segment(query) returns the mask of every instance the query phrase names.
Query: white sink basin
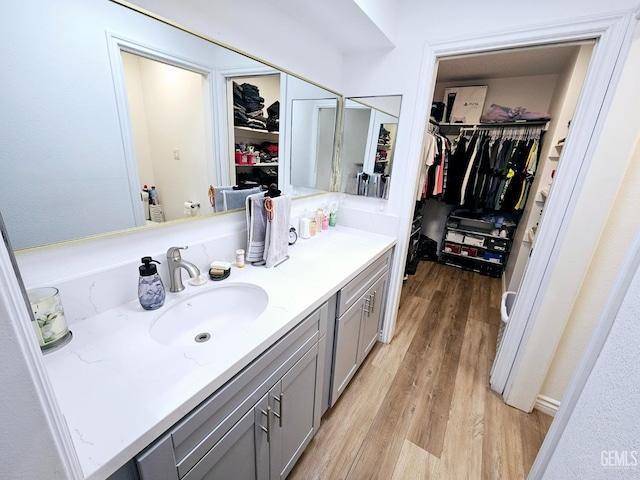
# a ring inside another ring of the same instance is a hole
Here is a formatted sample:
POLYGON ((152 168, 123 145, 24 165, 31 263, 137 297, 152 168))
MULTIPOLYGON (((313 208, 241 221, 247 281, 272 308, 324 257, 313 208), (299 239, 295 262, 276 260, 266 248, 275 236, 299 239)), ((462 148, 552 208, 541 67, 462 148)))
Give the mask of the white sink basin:
POLYGON ((170 306, 165 307, 152 323, 150 327, 150 335, 158 343, 169 346, 190 346, 215 340, 217 336, 221 336, 245 327, 259 317, 266 308, 268 301, 268 294, 261 288, 252 284, 237 283, 224 285, 193 294, 170 306))

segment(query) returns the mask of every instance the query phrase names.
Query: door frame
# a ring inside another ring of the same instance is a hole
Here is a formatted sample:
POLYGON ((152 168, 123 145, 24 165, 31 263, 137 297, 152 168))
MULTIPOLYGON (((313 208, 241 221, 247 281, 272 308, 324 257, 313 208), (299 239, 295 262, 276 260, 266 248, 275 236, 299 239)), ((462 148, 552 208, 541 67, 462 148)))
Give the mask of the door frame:
POLYGON ((107 41, 116 101, 123 145, 126 169, 129 181, 129 190, 132 203, 134 218, 137 226, 145 226, 145 217, 142 208, 140 193, 141 186, 136 155, 123 61, 121 52, 125 52, 187 70, 202 75, 206 81, 203 91, 204 105, 207 110, 205 116, 206 126, 205 145, 207 159, 207 175, 211 181, 220 178, 220 166, 215 165, 214 158, 214 144, 219 148, 220 127, 218 122, 214 120, 214 107, 213 102, 217 81, 214 68, 183 57, 173 52, 166 52, 137 40, 107 31, 107 41))
MULTIPOLYGON (((422 137, 427 119, 425 113, 434 90, 438 61, 447 57, 530 46, 539 46, 593 39, 597 41, 572 122, 572 133, 563 150, 563 163, 554 180, 554 192, 548 199, 536 240, 535 248, 522 281, 519 294, 514 305, 501 347, 497 353, 491 380, 492 388, 505 396, 508 401, 514 381, 523 360, 523 353, 534 328, 544 298, 549 291, 549 285, 570 222, 575 212, 578 198, 587 175, 612 97, 631 43, 633 12, 627 11, 612 15, 598 16, 534 27, 517 31, 461 39, 449 42, 426 44, 424 48, 417 104, 413 119, 414 137, 422 137)), ((541 376, 532 379, 534 398, 514 406, 530 412, 566 323, 548 319, 552 329, 547 348, 539 357, 541 376)), ((587 242, 595 246, 600 230, 589 233, 587 242)), ((413 141, 414 158, 418 159, 422 141, 413 141)), ((394 324, 385 328, 386 338, 393 330, 394 324)), ((417 173, 410 170, 411 181, 416 181, 417 173)), ((574 287, 577 292, 580 284, 579 280, 574 287)))

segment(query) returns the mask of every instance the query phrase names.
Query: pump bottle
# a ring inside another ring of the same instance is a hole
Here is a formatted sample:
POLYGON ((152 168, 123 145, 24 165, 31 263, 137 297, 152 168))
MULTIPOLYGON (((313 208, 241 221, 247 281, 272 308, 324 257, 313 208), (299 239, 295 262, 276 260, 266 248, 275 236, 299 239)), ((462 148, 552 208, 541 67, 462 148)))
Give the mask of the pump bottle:
POLYGON ((138 286, 138 296, 141 306, 146 310, 154 310, 160 308, 164 303, 166 295, 164 286, 160 276, 157 272, 157 267, 152 262, 157 263, 161 263, 149 257, 144 257, 140 260, 144 263, 139 268, 140 276, 138 286))

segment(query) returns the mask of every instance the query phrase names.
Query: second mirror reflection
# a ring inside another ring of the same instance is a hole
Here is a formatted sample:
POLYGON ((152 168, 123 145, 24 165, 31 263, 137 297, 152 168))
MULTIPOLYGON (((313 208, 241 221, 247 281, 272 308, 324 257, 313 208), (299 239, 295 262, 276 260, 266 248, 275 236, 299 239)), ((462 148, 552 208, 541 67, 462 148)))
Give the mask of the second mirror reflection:
POLYGON ((395 144, 401 101, 401 95, 378 97, 357 97, 347 98, 344 105, 343 134, 341 153, 341 192, 377 198, 388 198, 393 162, 395 144))

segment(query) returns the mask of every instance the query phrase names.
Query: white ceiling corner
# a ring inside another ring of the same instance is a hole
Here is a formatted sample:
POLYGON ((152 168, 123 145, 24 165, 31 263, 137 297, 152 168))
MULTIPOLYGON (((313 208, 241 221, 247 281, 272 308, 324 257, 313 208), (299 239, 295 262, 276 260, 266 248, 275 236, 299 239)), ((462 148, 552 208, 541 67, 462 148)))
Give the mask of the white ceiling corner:
POLYGON ((321 2, 314 0, 268 0, 271 4, 296 21, 313 31, 321 38, 332 45, 343 54, 347 54, 393 48, 394 44, 378 25, 372 20, 354 0, 325 0, 321 2))

